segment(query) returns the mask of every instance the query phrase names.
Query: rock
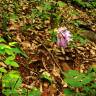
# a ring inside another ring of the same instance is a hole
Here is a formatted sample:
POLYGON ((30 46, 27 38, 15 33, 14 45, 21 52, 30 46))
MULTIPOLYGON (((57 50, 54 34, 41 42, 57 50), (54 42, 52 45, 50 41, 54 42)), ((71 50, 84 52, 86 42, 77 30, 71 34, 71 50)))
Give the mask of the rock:
POLYGON ((84 37, 85 37, 91 41, 94 41, 92 42, 96 43, 96 33, 92 31, 87 31, 87 30, 84 32, 80 32, 80 35, 84 37))

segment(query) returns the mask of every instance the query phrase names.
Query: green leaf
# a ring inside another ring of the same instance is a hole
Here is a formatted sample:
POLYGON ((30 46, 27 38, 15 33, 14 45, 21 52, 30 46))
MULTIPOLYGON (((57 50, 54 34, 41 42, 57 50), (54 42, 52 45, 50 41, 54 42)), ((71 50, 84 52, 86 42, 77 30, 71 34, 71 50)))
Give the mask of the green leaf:
POLYGON ((2 92, 4 95, 9 96, 19 96, 19 95, 17 91, 17 90, 5 89, 3 89, 2 92))
POLYGON ((69 89, 64 89, 64 94, 69 96, 70 95, 71 95, 75 92, 69 89))
POLYGON ((45 4, 44 2, 43 9, 49 11, 47 10, 51 10, 51 6, 49 2, 46 2, 45 4))
POLYGON ((8 17, 8 13, 4 11, 3 13, 2 11, 2 26, 3 32, 7 32, 7 29, 8 25, 7 27, 8 17))
POLYGON ((15 59, 15 55, 14 55, 7 57, 5 61, 10 61, 15 59))
POLYGON ((12 71, 6 74, 2 77, 2 85, 3 87, 7 87, 13 89, 19 88, 21 86, 22 80, 19 73, 16 71, 12 71))
POLYGON ((15 21, 19 18, 18 17, 15 13, 11 13, 13 14, 10 14, 10 18, 15 21))
POLYGON ((87 76, 86 77, 82 79, 82 82, 84 85, 90 83, 93 79, 87 76))
POLYGON ((91 87, 92 88, 96 88, 96 83, 94 82, 91 87))
POLYGON ((17 54, 20 54, 21 52, 22 51, 18 48, 12 48, 12 51, 17 54))
POLYGON ((83 89, 84 91, 89 92, 91 90, 90 86, 84 86, 83 89))
POLYGON ((73 87, 82 87, 83 86, 82 82, 76 80, 72 78, 69 79, 69 78, 65 79, 64 79, 67 84, 73 87))
POLYGON ((26 96, 28 94, 28 90, 26 88, 22 88, 21 95, 22 96, 26 96))
POLYGON ((0 54, 4 55, 5 53, 5 49, 0 49, 0 54))
POLYGON ((5 44, 0 44, 0 50, 4 49, 8 48, 6 49, 11 49, 11 47, 5 44))
POLYGON ((0 37, 0 42, 6 42, 4 39, 0 37))
POLYGON ((2 79, 3 74, 1 72, 0 75, 0 79, 2 79))
POLYGON ((14 67, 19 67, 18 63, 17 63, 14 61, 15 57, 15 55, 13 55, 8 57, 7 57, 5 61, 4 62, 8 65, 10 65, 14 67))
POLYGON ((12 78, 20 78, 20 75, 18 71, 17 71, 11 70, 13 71, 10 71, 8 75, 12 78))
POLYGON ((80 73, 78 71, 74 70, 69 70, 68 72, 64 73, 65 77, 74 77, 80 75, 80 73))
POLYGON ((5 53, 7 53, 9 55, 14 55, 13 51, 11 50, 13 49, 5 49, 5 53))
POLYGON ((11 60, 10 65, 14 67, 19 67, 18 63, 14 61, 12 61, 11 60))
POLYGON ((28 96, 42 96, 40 94, 40 90, 36 89, 38 88, 34 88, 29 92, 28 96))
POLYGON ((56 3, 60 6, 58 7, 64 7, 65 5, 65 3, 61 1, 59 1, 56 3))
POLYGON ((7 70, 3 67, 1 67, 0 69, 0 73, 1 72, 7 73, 7 70))
POLYGON ((53 81, 51 76, 50 73, 49 73, 46 71, 44 71, 41 76, 41 79, 45 79, 49 81, 51 83, 53 81))
POLYGON ((52 43, 53 42, 57 42, 57 32, 53 30, 51 32, 50 30, 51 38, 52 43))
POLYGON ((17 48, 12 48, 12 51, 16 54, 20 54, 25 57, 28 58, 28 57, 21 49, 17 48))
POLYGON ((53 36, 52 38, 51 36, 51 41, 54 42, 58 41, 57 40, 57 38, 53 36))
POLYGON ((92 73, 88 74, 88 75, 81 73, 77 72, 79 71, 73 70, 69 70, 68 72, 64 73, 65 77, 65 79, 64 79, 66 83, 73 87, 81 87, 89 83, 94 80, 93 75, 92 73))
POLYGON ((9 45, 12 46, 16 46, 17 42, 10 42, 9 45))
POLYGON ((19 67, 18 63, 12 60, 8 60, 10 61, 6 60, 5 63, 8 65, 15 67, 19 67))

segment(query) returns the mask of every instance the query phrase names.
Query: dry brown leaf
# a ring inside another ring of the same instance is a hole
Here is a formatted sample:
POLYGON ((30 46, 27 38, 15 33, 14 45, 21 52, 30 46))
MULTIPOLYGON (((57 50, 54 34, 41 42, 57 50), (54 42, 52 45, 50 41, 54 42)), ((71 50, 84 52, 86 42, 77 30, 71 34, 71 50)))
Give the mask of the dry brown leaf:
POLYGON ((22 42, 22 41, 19 34, 17 34, 16 39, 17 41, 22 42))
POLYGON ((23 48, 23 49, 27 49, 31 48, 31 45, 29 41, 24 41, 22 42, 21 43, 21 44, 23 48))
POLYGON ((42 96, 49 96, 49 89, 44 89, 44 90, 41 95, 42 96))
POLYGON ((94 63, 91 65, 93 69, 96 69, 96 63, 94 63))
MULTIPOLYGON (((50 94, 54 94, 56 93, 57 89, 55 84, 53 84, 49 87, 50 90, 50 94)), ((55 95, 53 95, 53 96, 54 96, 55 95)))
POLYGON ((60 70, 56 67, 52 70, 52 74, 57 77, 60 77, 60 70))
POLYGON ((90 50, 91 55, 95 56, 96 52, 95 54, 95 50, 90 50))
POLYGON ((71 70, 71 68, 67 63, 63 62, 61 64, 63 70, 66 71, 71 70))
POLYGON ((5 67, 6 68, 8 66, 6 65, 2 62, 0 62, 0 67, 5 67))

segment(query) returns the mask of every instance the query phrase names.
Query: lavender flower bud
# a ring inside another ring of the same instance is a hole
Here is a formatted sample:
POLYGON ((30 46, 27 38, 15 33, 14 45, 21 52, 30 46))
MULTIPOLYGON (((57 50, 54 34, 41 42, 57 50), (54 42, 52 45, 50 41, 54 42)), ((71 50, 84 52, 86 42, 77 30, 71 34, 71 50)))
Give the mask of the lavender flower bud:
POLYGON ((64 47, 68 47, 67 46, 70 40, 71 42, 72 38, 71 40, 71 35, 70 31, 68 31, 66 27, 62 27, 58 29, 57 40, 57 42, 58 46, 66 48, 64 47))

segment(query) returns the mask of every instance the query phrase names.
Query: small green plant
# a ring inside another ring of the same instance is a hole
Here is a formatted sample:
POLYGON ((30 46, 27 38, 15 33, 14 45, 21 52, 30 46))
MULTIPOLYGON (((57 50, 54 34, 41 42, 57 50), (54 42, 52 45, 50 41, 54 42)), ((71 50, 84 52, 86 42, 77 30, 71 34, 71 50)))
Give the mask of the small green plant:
POLYGON ((92 71, 85 73, 81 73, 75 70, 69 70, 69 71, 64 73, 64 78, 65 76, 64 81, 68 84, 68 88, 64 89, 64 94, 67 94, 67 96, 91 96, 89 95, 95 96, 96 94, 96 84, 95 80, 96 76, 96 72, 92 71), (78 89, 78 91, 75 90, 78 89))
POLYGON ((1 55, 0 60, 3 62, 0 62, 1 63, 4 65, 0 67, 0 78, 2 85, 2 94, 5 96, 40 96, 40 91, 38 89, 34 88, 32 88, 32 90, 25 89, 21 87, 22 83, 22 79, 19 72, 18 73, 17 67, 19 67, 19 65, 15 60, 17 54, 20 54, 24 56, 25 57, 29 57, 22 51, 21 51, 19 47, 16 47, 17 43, 18 42, 9 42, 9 44, 7 44, 7 43, 1 36, 0 39, 0 57, 1 55))
MULTIPOLYGON (((68 46, 71 47, 77 47, 76 43, 80 43, 80 45, 82 45, 86 44, 87 40, 88 42, 87 38, 84 37, 77 33, 72 33, 74 34, 70 34, 72 35, 71 38, 72 39, 69 44, 68 46)), ((50 32, 51 38, 50 39, 51 41, 56 43, 58 38, 57 39, 58 35, 57 37, 58 32, 57 31, 59 30, 56 29, 48 31, 50 32)))
POLYGON ((17 54, 20 54, 26 57, 28 56, 22 52, 24 51, 22 51, 18 48, 20 47, 16 47, 17 43, 18 42, 9 42, 9 43, 8 45, 4 39, 0 37, 0 55, 1 55, 5 58, 1 58, 5 61, 2 61, 7 65, 15 67, 19 67, 19 65, 15 62, 15 58, 17 54))
POLYGON ((46 81, 46 80, 50 82, 48 83, 52 83, 53 80, 50 74, 46 71, 42 73, 41 78, 41 79, 46 81))
POLYGON ((9 17, 8 19, 8 14, 5 12, 3 12, 2 15, 2 28, 3 32, 7 32, 7 27, 8 21, 9 17))
MULTIPOLYGON (((47 20, 49 20, 50 21, 51 29, 53 29, 58 26, 61 22, 60 22, 62 18, 61 19, 62 15, 61 17, 62 13, 61 15, 62 12, 63 11, 59 9, 63 7, 66 5, 64 2, 60 1, 57 2, 53 0, 49 1, 51 0, 45 1, 45 0, 42 2, 41 0, 39 3, 39 0, 37 6, 34 6, 36 7, 32 8, 31 15, 32 19, 34 19, 34 20, 38 18, 43 21, 47 20)), ((36 5, 36 2, 34 1, 32 2, 36 5)), ((43 23, 45 22, 41 22, 43 23)))
POLYGON ((84 8, 96 8, 96 1, 95 0, 89 1, 91 0, 82 1, 84 0, 72 0, 72 2, 73 2, 84 8))
MULTIPOLYGON (((41 96, 40 90, 34 87, 32 90, 30 90, 29 89, 28 96, 41 96)), ((25 96, 25 95, 24 94, 24 96, 25 96)))
POLYGON ((53 42, 57 42, 57 32, 54 28, 54 30, 50 30, 49 32, 51 36, 50 40, 53 42))
POLYGON ((72 21, 71 23, 75 25, 76 27, 80 27, 78 26, 81 25, 85 24, 85 22, 77 19, 77 20, 72 21))
POLYGON ((7 96, 11 96, 9 95, 14 96, 19 96, 19 92, 22 82, 21 76, 20 75, 18 71, 11 71, 9 72, 2 77, 2 86, 3 88, 2 93, 7 96))
POLYGON ((72 48, 77 47, 76 43, 79 43, 81 45, 87 44, 85 43, 88 42, 87 38, 84 37, 77 33, 73 33, 72 40, 72 42, 70 42, 69 47, 74 47, 72 48))
MULTIPOLYGON (((13 76, 15 78, 11 73, 9 73, 11 74, 7 73, 8 71, 7 69, 6 71, 6 66, 8 70, 8 68, 9 66, 12 67, 10 66, 17 68, 15 67, 19 67, 18 63, 15 61, 15 56, 16 58, 17 53, 20 54, 24 52, 20 51, 20 49, 15 47, 15 45, 18 43, 14 42, 10 42, 8 45, 7 43, 1 36, 0 39, 0 56, 2 56, 1 60, 2 61, 0 62, 5 64, 5 67, 3 66, 0 67, 0 76, 1 74, 0 79, 2 79, 2 82, 3 92, 5 95, 10 93, 7 92, 12 92, 8 89, 7 91, 6 88, 8 85, 9 87, 8 82, 9 82, 13 85, 11 86, 16 86, 11 83, 14 81, 14 83, 16 82, 14 80, 15 80, 17 79, 13 79, 13 80, 12 82, 11 77, 9 76, 13 76)), ((10 72, 13 72, 11 70, 10 70, 10 72)), ((9 96, 8 94, 7 96, 9 96)))
POLYGON ((38 89, 34 87, 33 88, 29 90, 25 88, 24 88, 20 85, 22 85, 22 79, 18 71, 15 71, 13 70, 9 72, 2 77, 2 86, 3 88, 2 93, 6 96, 40 96, 40 92, 39 89, 38 89))

